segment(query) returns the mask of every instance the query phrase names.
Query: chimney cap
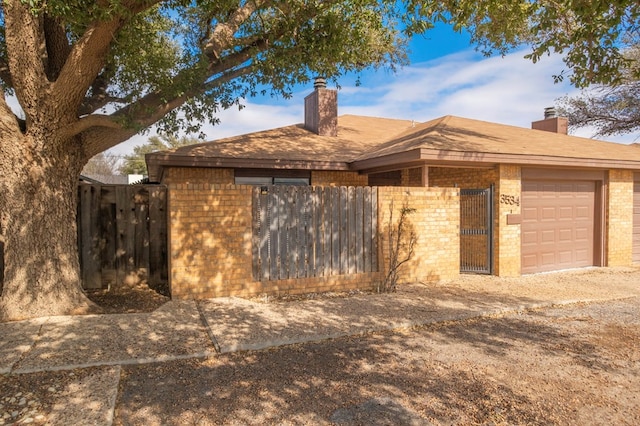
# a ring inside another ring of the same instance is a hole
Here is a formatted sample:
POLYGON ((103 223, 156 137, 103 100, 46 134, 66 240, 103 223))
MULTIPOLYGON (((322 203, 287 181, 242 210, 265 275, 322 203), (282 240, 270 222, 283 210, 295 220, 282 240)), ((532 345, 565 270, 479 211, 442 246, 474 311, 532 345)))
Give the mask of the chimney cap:
POLYGON ((555 118, 558 116, 556 108, 553 106, 549 107, 544 108, 544 118, 547 119, 551 118, 555 118))
POLYGON ((314 89, 322 88, 326 88, 327 85, 326 80, 324 77, 319 76, 314 78, 314 89))

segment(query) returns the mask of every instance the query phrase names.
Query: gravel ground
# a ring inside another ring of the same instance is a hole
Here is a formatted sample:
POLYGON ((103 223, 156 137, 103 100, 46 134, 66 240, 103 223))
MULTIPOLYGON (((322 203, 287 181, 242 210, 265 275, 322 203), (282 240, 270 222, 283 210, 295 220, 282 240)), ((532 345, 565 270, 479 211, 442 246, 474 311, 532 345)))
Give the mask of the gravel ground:
POLYGON ((515 424, 610 425, 640 425, 640 302, 637 297, 625 300, 529 311, 525 313, 447 323, 395 332, 376 333, 368 336, 294 345, 268 350, 229 354, 202 361, 189 361, 123 368, 115 418, 116 425, 310 424, 435 425, 466 424, 507 425, 515 424))
MULTIPOLYGON (((506 279, 482 276, 463 276, 453 282, 407 286, 392 295, 356 295, 351 297, 387 301, 399 298, 415 301, 432 296, 436 307, 495 306, 534 306, 545 301, 589 300, 593 303, 579 303, 424 326, 255 351, 225 354, 206 359, 196 359, 132 366, 93 367, 66 371, 0 375, 0 425, 15 424, 177 425, 244 424, 361 424, 384 425, 517 424, 640 425, 640 270, 607 268, 506 279)), ((314 295, 311 301, 275 299, 266 303, 265 322, 270 312, 278 313, 277 321, 283 321, 285 309, 302 311, 309 306, 336 305, 333 299, 314 295)), ((136 312, 135 304, 117 299, 110 300, 106 295, 107 312, 136 312)), ((143 311, 166 302, 157 298, 141 305, 143 311)), ((354 303, 349 316, 358 315, 357 309, 366 309, 367 303, 354 303)), ((244 306, 248 301, 235 301, 244 306)))

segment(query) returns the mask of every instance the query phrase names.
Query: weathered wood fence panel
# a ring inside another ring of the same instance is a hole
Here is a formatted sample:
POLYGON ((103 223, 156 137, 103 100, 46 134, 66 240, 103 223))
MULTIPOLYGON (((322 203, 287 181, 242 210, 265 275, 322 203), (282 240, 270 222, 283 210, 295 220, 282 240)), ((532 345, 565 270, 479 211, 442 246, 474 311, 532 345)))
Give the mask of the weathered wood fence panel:
POLYGON ((146 280, 150 287, 168 295, 166 187, 153 185, 89 185, 81 184, 79 188, 79 200, 77 222, 80 260, 84 289, 99 289, 128 282, 146 280))
POLYGON ((253 188, 253 278, 261 281, 305 278, 378 271, 377 226, 377 187, 314 187, 292 186, 263 186, 253 188))

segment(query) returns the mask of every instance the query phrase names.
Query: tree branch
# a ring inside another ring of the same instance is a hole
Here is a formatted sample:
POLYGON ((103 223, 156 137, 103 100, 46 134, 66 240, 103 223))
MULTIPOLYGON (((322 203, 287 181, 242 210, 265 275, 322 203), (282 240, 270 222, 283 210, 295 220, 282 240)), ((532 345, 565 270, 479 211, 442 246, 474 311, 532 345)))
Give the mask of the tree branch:
MULTIPOLYGON (((106 57, 117 33, 126 22, 125 16, 114 16, 110 20, 102 21, 97 21, 87 28, 83 35, 73 46, 54 86, 54 96, 63 96, 67 104, 74 107, 74 114, 82 102, 87 92, 105 65, 106 57)), ((157 4, 159 0, 141 1, 132 1, 124 5, 132 15, 141 13, 157 4)))
POLYGON ((238 8, 235 12, 231 14, 229 18, 226 22, 217 24, 210 37, 203 49, 203 53, 213 62, 221 58, 223 51, 233 46, 234 35, 242 24, 260 7, 263 5, 263 1, 259 0, 251 1, 246 2, 244 6, 238 8))
POLYGON ((79 116, 90 114, 112 102, 124 102, 124 99, 116 97, 110 96, 107 91, 109 83, 109 79, 105 76, 111 71, 105 68, 97 78, 96 78, 91 86, 91 94, 85 98, 78 111, 79 116))
POLYGON ((13 87, 13 79, 8 65, 6 61, 2 60, 0 60, 0 80, 2 80, 7 87, 13 87))
POLYGON ((81 118, 77 121, 61 130, 61 136, 64 138, 71 138, 93 127, 99 127, 113 129, 119 129, 123 127, 110 116, 97 114, 93 114, 81 118))
MULTIPOLYGON (((10 134, 17 135, 21 132, 21 128, 20 121, 13 112, 6 102, 5 98, 0 95, 0 134, 5 135, 10 134)), ((10 140, 13 138, 4 138, 0 140, 0 146, 3 142, 3 139, 10 140)))
POLYGON ((46 43, 47 58, 46 71, 48 77, 50 81, 55 81, 59 74, 71 51, 71 47, 68 40, 66 30, 60 18, 54 18, 44 15, 43 20, 44 35, 46 43))
POLYGON ((64 99, 69 106, 74 108, 74 114, 82 101, 87 91, 104 66, 105 60, 111 44, 116 33, 124 22, 117 17, 109 21, 97 22, 85 31, 83 35, 74 45, 53 87, 55 98, 64 99))
POLYGON ((42 47, 44 43, 41 18, 31 13, 27 4, 19 1, 6 1, 3 5, 4 10, 5 38, 8 69, 11 75, 11 81, 19 101, 25 113, 28 122, 38 117, 42 107, 37 101, 41 93, 47 90, 49 85, 41 58, 43 57, 42 47))

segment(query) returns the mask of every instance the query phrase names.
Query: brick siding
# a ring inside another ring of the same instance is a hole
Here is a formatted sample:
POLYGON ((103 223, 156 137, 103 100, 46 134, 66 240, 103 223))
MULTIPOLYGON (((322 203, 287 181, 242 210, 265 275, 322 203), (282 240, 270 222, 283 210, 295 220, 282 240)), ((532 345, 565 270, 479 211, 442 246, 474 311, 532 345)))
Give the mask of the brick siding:
MULTIPOLYGON (((252 279, 252 186, 206 183, 213 181, 223 181, 234 174, 221 170, 212 174, 213 169, 178 168, 169 170, 167 175, 169 219, 169 267, 171 292, 173 298, 197 298, 289 294, 374 288, 380 281, 383 271, 373 273, 259 282, 252 279), (182 177, 190 183, 180 183, 182 177)), ((390 201, 394 200, 394 208, 399 209, 405 200, 418 211, 409 218, 419 232, 415 258, 402 269, 401 282, 447 279, 457 276, 459 271, 459 193, 454 189, 404 188, 379 188, 379 230, 388 230, 387 221, 390 201)), ((388 249, 383 234, 383 241, 378 241, 381 253, 388 253, 388 249)))
POLYGON ((311 171, 311 185, 316 186, 368 186, 368 176, 365 174, 359 174, 358 172, 344 171, 311 171))
POLYGON ((487 188, 491 185, 496 183, 498 178, 498 172, 497 168, 485 169, 455 168, 430 167, 428 174, 429 186, 434 187, 455 187, 465 189, 482 189, 487 188))
POLYGON ((521 167, 513 165, 498 165, 499 178, 496 185, 494 202, 496 213, 494 219, 494 263, 495 275, 503 277, 509 277, 520 276, 521 272, 521 225, 511 225, 507 224, 507 217, 511 214, 517 215, 521 214, 521 203, 513 204, 501 202, 503 195, 510 197, 515 197, 519 200, 521 196, 521 167))
POLYGON ((400 216, 400 209, 404 206, 417 210, 407 217, 416 232, 417 236, 414 258, 401 267, 399 283, 434 281, 445 279, 451 279, 459 276, 460 261, 459 224, 460 207, 459 200, 459 192, 451 188, 389 187, 380 187, 378 191, 379 197, 379 205, 378 209, 381 239, 379 243, 386 272, 389 262, 389 228, 390 206, 393 206, 393 223, 396 224, 400 216))
POLYGON ((607 258, 607 266, 627 266, 632 264, 633 207, 634 176, 632 171, 622 170, 610 170, 608 174, 608 185, 606 222, 608 231, 606 234, 607 258))

